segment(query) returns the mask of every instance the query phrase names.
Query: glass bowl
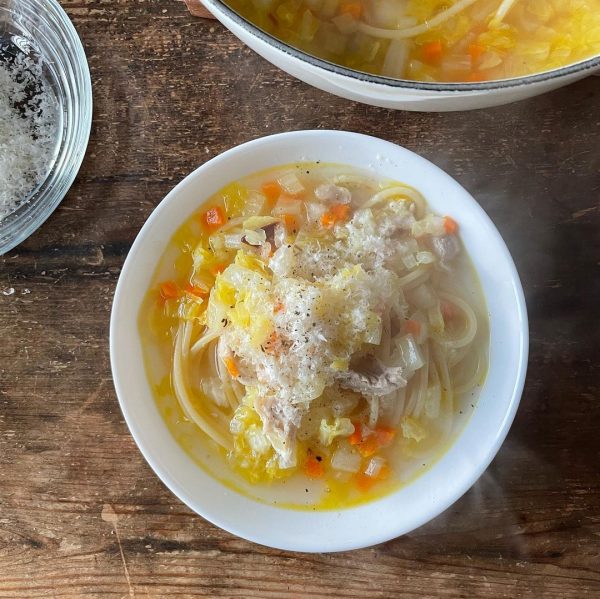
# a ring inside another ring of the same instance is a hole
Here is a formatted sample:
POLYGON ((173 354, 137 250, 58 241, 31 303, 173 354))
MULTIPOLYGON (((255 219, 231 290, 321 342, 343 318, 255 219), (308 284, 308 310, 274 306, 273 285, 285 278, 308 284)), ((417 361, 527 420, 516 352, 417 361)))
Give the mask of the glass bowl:
POLYGON ((0 220, 0 255, 4 254, 30 236, 52 213, 70 188, 81 165, 89 138, 92 116, 92 92, 90 74, 83 47, 75 29, 69 18, 56 0, 0 0, 0 41, 5 49, 35 57, 40 56, 43 61, 43 78, 55 97, 57 121, 56 147, 45 178, 20 203, 16 209, 0 220))

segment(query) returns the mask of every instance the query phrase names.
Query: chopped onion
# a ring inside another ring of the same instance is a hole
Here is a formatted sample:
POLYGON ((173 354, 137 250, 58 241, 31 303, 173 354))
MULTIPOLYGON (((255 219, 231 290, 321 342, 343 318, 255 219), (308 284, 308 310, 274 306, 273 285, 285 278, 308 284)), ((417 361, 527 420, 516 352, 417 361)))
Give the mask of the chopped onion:
POLYGON ((408 334, 398 338, 396 336, 396 344, 405 367, 407 371, 415 372, 425 364, 419 348, 412 334, 408 334))
POLYGON ((306 205, 308 220, 318 224, 321 218, 326 211, 325 205, 315 202, 308 202, 306 205))
POLYGON ((245 233, 241 232, 236 233, 228 234, 223 235, 223 239, 224 247, 228 249, 238 249, 242 247, 242 239, 245 233))
POLYGON ((333 469, 351 473, 355 473, 359 471, 361 462, 361 457, 359 453, 353 450, 347 445, 344 444, 339 447, 332 456, 331 463, 333 469))
POLYGON ((405 77, 406 67, 409 52, 407 42, 404 40, 392 40, 389 45, 382 67, 382 75, 399 79, 405 77))
POLYGON ((291 195, 298 195, 302 193, 305 189, 296 174, 292 172, 288 172, 279 177, 278 182, 285 191, 291 195))
POLYGON ((358 24, 356 20, 352 15, 348 13, 344 13, 335 17, 331 20, 341 33, 346 34, 350 34, 355 32, 358 28, 358 24))
POLYGON ((242 211, 242 216, 248 217, 253 215, 260 214, 262 210, 266 200, 265 196, 261 193, 255 190, 250 190, 242 211))
POLYGON ((296 199, 284 196, 281 196, 277 202, 272 211, 273 216, 280 216, 284 214, 288 214, 296 216, 301 216, 303 211, 303 202, 299 201, 296 199))
POLYGON ((421 251, 416 253, 416 260, 418 264, 429 264, 434 263, 435 259, 432 253, 428 251, 421 251))
POLYGON ((371 458, 367 465, 364 472, 367 476, 375 478, 379 476, 383 468, 386 464, 386 461, 383 457, 376 456, 371 458))

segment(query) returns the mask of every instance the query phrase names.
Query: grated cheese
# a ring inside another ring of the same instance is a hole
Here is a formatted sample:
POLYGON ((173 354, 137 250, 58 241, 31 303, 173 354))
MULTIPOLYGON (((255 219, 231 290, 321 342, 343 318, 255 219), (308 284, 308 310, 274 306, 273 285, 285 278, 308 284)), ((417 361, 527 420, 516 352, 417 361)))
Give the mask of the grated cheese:
MULTIPOLYGON (((10 62, 0 62, 0 222, 22 205, 46 176, 53 158, 57 132, 56 117, 56 99, 42 75, 42 63, 20 53, 10 62)), ((2 55, 0 47, 0 59, 2 55)))

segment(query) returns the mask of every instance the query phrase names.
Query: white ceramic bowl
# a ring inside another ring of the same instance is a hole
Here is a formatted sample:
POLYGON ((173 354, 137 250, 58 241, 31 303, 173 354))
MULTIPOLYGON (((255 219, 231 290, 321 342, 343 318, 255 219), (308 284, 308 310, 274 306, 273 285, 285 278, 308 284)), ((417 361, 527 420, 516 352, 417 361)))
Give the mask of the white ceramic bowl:
POLYGON ((110 347, 114 382, 125 419, 143 455, 162 481, 189 507, 213 523, 238 536, 276 548, 316 552, 344 550, 377 544, 408 532, 437 516, 468 490, 488 466, 506 436, 518 406, 526 372, 528 348, 528 331, 526 309, 518 274, 502 238, 483 210, 457 182, 431 163, 409 151, 386 141, 354 133, 322 130, 285 133, 261 138, 234 148, 214 158, 188 176, 170 192, 145 223, 129 253, 116 290, 111 318, 110 347), (460 223, 462 239, 479 275, 488 306, 491 329, 490 369, 476 408, 460 436, 445 455, 426 472, 409 485, 373 503, 339 511, 297 511, 261 504, 230 490, 199 468, 172 437, 157 408, 145 374, 138 324, 138 312, 156 266, 173 233, 210 196, 231 181, 269 167, 303 160, 318 160, 354 165, 409 184, 423 192, 433 210, 454 215, 460 223))
POLYGON ((364 73, 336 65, 303 52, 266 33, 239 15, 220 0, 202 0, 218 20, 241 40, 268 61, 295 77, 315 87, 347 99, 382 107, 414 111, 459 111, 496 106, 535 96, 558 88, 583 78, 600 69, 600 55, 563 68, 534 75, 504 80, 479 83, 428 83, 394 79, 364 73))

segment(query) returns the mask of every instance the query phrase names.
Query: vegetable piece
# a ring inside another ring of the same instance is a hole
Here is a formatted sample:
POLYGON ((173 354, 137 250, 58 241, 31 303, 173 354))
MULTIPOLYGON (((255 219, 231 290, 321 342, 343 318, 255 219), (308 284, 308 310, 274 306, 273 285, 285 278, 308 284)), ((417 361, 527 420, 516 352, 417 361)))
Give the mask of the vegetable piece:
POLYGON ((282 189, 278 182, 273 181, 262 184, 262 191, 265 196, 270 203, 275 203, 281 194, 282 189))
POLYGON ((319 439, 322 445, 328 446, 338 437, 346 437, 354 433, 354 426, 348 418, 335 418, 332 424, 329 424, 326 419, 322 419, 319 428, 319 439))
POLYGON ((377 436, 372 434, 365 439, 360 442, 357 446, 358 451, 362 457, 369 457, 377 453, 380 447, 378 441, 377 436))
POLYGON ((472 65, 475 65, 487 49, 481 44, 475 42, 470 44, 468 49, 469 55, 471 59, 472 65))
POLYGON ((211 274, 214 276, 221 273, 226 269, 227 265, 223 263, 219 263, 221 264, 216 264, 211 267, 210 270, 211 274))
POLYGON ((331 465, 333 469, 345 472, 355 473, 359 471, 361 463, 361 457, 358 452, 357 452, 347 445, 343 443, 334 453, 331 460, 331 465))
POLYGON ((407 334, 396 340, 396 344, 403 362, 406 371, 416 371, 424 365, 424 360, 417 344, 412 334, 407 334))
POLYGON ((209 293, 207 290, 201 287, 196 285, 188 284, 185 288, 186 292, 197 297, 202 297, 200 298, 206 297, 209 293))
POLYGON ((291 214, 283 214, 282 217, 283 222, 288 232, 296 232, 298 229, 298 224, 297 220, 295 216, 291 214))
POLYGON ((331 206, 328 212, 322 215, 321 220, 321 224, 326 227, 331 227, 337 223, 343 221, 347 220, 349 215, 350 209, 347 204, 338 203, 331 206))
POLYGON ((385 459, 379 456, 375 456, 369 460, 368 464, 364 471, 364 474, 374 479, 379 480, 386 478, 390 473, 390 469, 385 459))
POLYGON ((354 432, 350 435, 349 440, 350 445, 356 445, 362 441, 362 428, 361 423, 356 421, 352 423, 354 427, 354 432))
POLYGON ((289 194, 293 196, 297 196, 303 193, 305 189, 296 174, 292 172, 282 174, 277 181, 281 187, 289 194))
POLYGON ((413 439, 418 442, 424 439, 427 435, 425 429, 414 419, 410 417, 404 417, 401 422, 401 428, 403 436, 408 439, 413 439))
POLYGON ((225 222, 225 217, 223 211, 219 206, 216 206, 203 213, 202 220, 203 223, 207 229, 213 231, 221 227, 225 222))
POLYGON ((412 334, 416 338, 420 336, 421 330, 421 324, 418 320, 407 319, 404 324, 404 331, 408 334, 412 334))
POLYGON ((274 313, 278 313, 285 312, 285 308, 283 303, 280 301, 278 301, 275 305, 273 311, 274 309, 274 313))
POLYGON ((248 195, 248 189, 238 183, 231 183, 221 191, 226 214, 230 217, 239 217, 243 212, 248 195))
POLYGON ((323 463, 314 456, 309 456, 305 463, 303 468, 305 475, 312 479, 318 479, 323 477, 325 471, 323 463))
POLYGON ((178 297, 180 293, 179 288, 174 281, 165 281, 160 286, 160 294, 163 300, 173 299, 178 297))
POLYGON ((299 29, 299 34, 302 40, 307 41, 312 41, 320 26, 321 22, 318 18, 316 18, 308 8, 303 13, 299 29))
POLYGON ((331 206, 330 211, 338 221, 347 220, 349 215, 350 209, 348 205, 344 203, 338 203, 331 206))
POLYGON ((444 216, 444 228, 447 234, 454 235, 458 232, 458 224, 455 220, 448 216, 444 216))
POLYGON ((392 40, 389 45, 382 67, 382 74, 390 77, 399 78, 403 78, 405 74, 409 53, 409 46, 405 40, 392 40))
POLYGON ((360 19, 362 12, 363 8, 361 2, 346 1, 348 2, 342 2, 339 8, 339 14, 347 14, 351 16, 356 20, 360 19))
POLYGON ((435 262, 435 258, 431 252, 427 251, 418 251, 415 256, 417 264, 431 264, 435 262))
POLYGON ((421 47, 421 56, 423 61, 429 64, 433 65, 437 64, 441 61, 443 53, 443 45, 440 39, 435 41, 429 42, 425 44, 421 47))
POLYGON ((230 357, 224 357, 223 361, 230 375, 234 378, 238 378, 240 373, 234 358, 230 357))
POLYGON ((389 427, 380 426, 375 431, 375 435, 380 449, 387 447, 391 445, 396 435, 396 430, 389 427))

